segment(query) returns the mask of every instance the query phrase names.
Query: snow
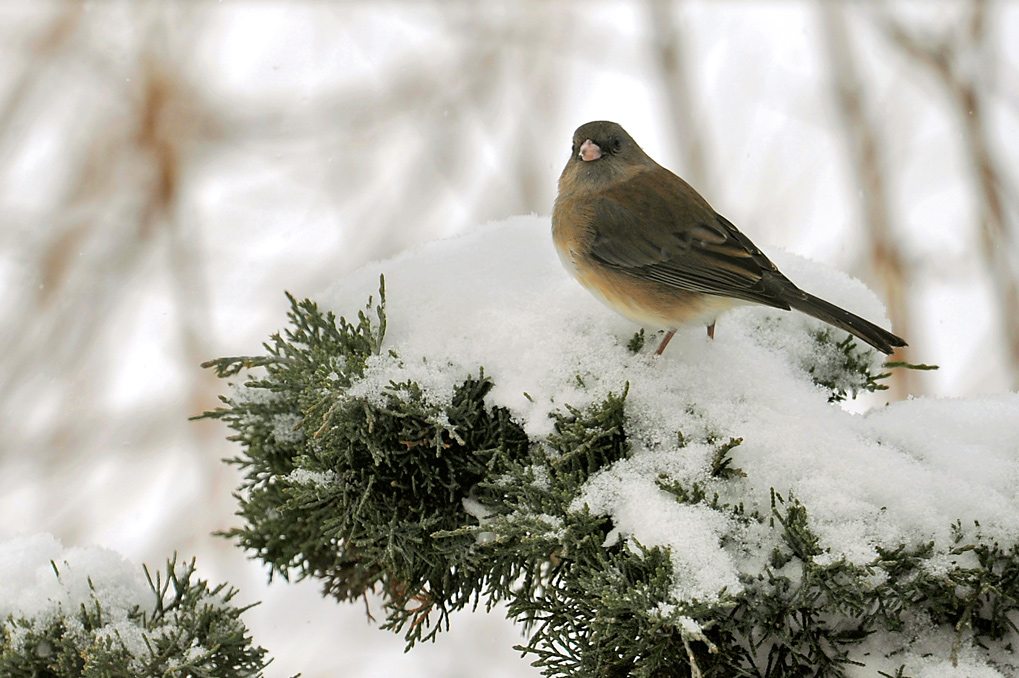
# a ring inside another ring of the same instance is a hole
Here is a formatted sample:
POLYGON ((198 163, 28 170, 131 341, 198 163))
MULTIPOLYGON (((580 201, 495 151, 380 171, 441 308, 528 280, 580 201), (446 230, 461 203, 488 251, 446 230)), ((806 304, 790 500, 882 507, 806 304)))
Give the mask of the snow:
POLYGON ((301 417, 295 413, 285 413, 276 415, 272 418, 273 428, 272 433, 273 437, 277 442, 284 443, 295 443, 303 440, 303 433, 299 428, 301 417))
MULTIPOLYGON (((699 482, 726 496, 757 502, 745 508, 769 514, 771 489, 803 502, 830 561, 841 556, 862 564, 876 556, 876 547, 933 540, 940 554, 951 546, 951 525, 957 521, 969 532, 977 520, 983 536, 1011 544, 1019 538, 1019 394, 965 400, 912 399, 858 414, 828 402, 826 392, 813 384, 802 367, 818 360, 808 330, 822 325, 805 315, 754 306, 741 307, 719 317, 714 341, 699 327, 681 329, 661 359, 650 358, 657 337, 649 332, 644 352, 634 355, 625 346, 638 328, 599 303, 565 272, 553 251, 548 218, 531 215, 497 223, 369 265, 336 284, 322 299, 326 306, 350 319, 377 290, 380 272, 386 279, 388 329, 383 354, 372 359, 364 380, 350 391, 375 399, 391 381, 415 380, 437 401, 449 396, 454 385, 481 370, 495 381, 490 403, 507 407, 533 438, 552 432, 551 413, 568 404, 581 409, 629 386, 626 409, 633 454, 590 479, 580 500, 594 512, 612 514, 618 536, 644 544, 673 546, 676 599, 712 600, 723 587, 738 591, 737 573, 760 568, 761 556, 750 534, 742 544, 720 545, 720 534, 733 532, 723 515, 704 506, 682 505, 654 484, 659 473, 684 484, 699 482), (707 475, 713 448, 703 443, 681 444, 677 431, 690 441, 744 439, 730 454, 746 478, 718 482, 707 475)), ((779 252, 768 252, 779 268, 804 289, 887 327, 881 302, 859 282, 814 262, 779 252)), ((920 675, 941 676, 944 669, 925 665, 920 675)), ((885 358, 874 352, 875 366, 885 358)))
MULTIPOLYGON (((3 584, 0 588, 0 617, 5 623, 9 616, 30 619, 37 628, 44 628, 57 619, 63 619, 72 638, 78 637, 83 646, 91 645, 91 640, 84 637, 85 631, 77 617, 83 605, 91 610, 98 601, 103 613, 104 627, 96 632, 98 636, 117 636, 135 657, 147 654, 144 636, 137 624, 128 620, 128 613, 139 606, 146 610, 153 605, 153 595, 141 569, 111 550, 95 547, 66 549, 50 534, 34 534, 0 542, 0 571, 3 575, 3 584)), ((24 630, 11 626, 14 643, 24 636, 24 630)))
POLYGON ((336 483, 335 474, 331 469, 324 472, 315 472, 302 468, 297 468, 287 475, 289 482, 297 484, 323 487, 327 487, 336 483))
POLYGON ((634 536, 644 547, 663 546, 670 547, 675 575, 673 594, 679 599, 695 599, 714 602, 723 588, 729 593, 737 593, 742 590, 737 569, 729 553, 718 548, 721 535, 732 529, 724 515, 705 506, 680 504, 673 496, 659 490, 655 481, 677 456, 640 453, 630 460, 618 463, 591 478, 581 496, 575 500, 571 510, 580 510, 586 504, 594 514, 612 514, 615 527, 606 539, 606 547, 615 544, 622 535, 634 536))
POLYGON ((940 661, 935 658, 919 658, 911 662, 909 675, 918 678, 1006 678, 1002 673, 987 665, 978 657, 964 655, 958 659, 957 664, 953 666, 951 662, 940 661))

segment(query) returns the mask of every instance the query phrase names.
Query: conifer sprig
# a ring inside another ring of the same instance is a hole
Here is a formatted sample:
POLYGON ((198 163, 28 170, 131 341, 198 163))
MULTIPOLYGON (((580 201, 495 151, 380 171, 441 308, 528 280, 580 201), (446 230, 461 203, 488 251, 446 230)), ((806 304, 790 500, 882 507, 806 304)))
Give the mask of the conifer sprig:
MULTIPOLYGON (((127 611, 109 609, 89 577, 90 599, 75 609, 62 609, 56 617, 47 614, 40 617, 12 614, 0 622, 0 676, 15 678, 42 676, 49 678, 119 678, 123 676, 142 678, 180 677, 258 678, 269 663, 266 650, 254 644, 239 616, 250 607, 235 607, 230 603, 238 591, 223 584, 210 588, 207 582, 195 577, 195 561, 179 564, 175 554, 167 563, 164 572, 152 576, 146 567, 145 572, 152 595, 151 603, 127 611)), ((61 565, 51 562, 54 577, 62 579, 61 565)))
MULTIPOLYGON (((977 530, 959 528, 954 562, 931 567, 933 544, 902 544, 861 565, 828 553, 812 527, 809 509, 790 495, 773 492, 771 499, 746 495, 752 486, 736 462, 744 437, 678 435, 678 448, 700 444, 707 452, 699 481, 659 475, 656 487, 676 502, 718 512, 733 531, 720 539, 723 548, 761 550, 762 570, 741 575, 739 590, 720 591, 708 601, 681 598, 670 549, 618 536, 611 516, 596 514, 578 500, 590 479, 633 455, 626 406, 629 385, 586 408, 563 407, 554 417, 553 434, 531 439, 506 409, 488 402, 494 384, 481 367, 445 394, 428 394, 414 380, 392 381, 373 397, 352 394, 372 356, 382 355, 385 325, 384 303, 360 313, 356 325, 291 297, 291 328, 266 345, 267 356, 210 362, 225 377, 255 366, 264 371, 207 416, 227 422, 243 452, 233 462, 246 473, 237 495, 242 525, 224 533, 285 578, 315 578, 328 596, 350 602, 374 590, 385 600, 383 627, 404 633, 408 645, 434 639, 456 609, 503 602, 531 634, 524 650, 548 676, 674 676, 788 678, 805 675, 840 678, 854 662, 853 651, 874 634, 882 634, 885 647, 908 647, 914 620, 923 619, 956 633, 960 643, 1005 644, 1015 635, 1019 609, 1019 547, 988 542, 977 530)), ((805 375, 828 388, 834 401, 881 387, 868 356, 822 332, 815 341, 827 343, 818 364, 801 366, 805 375)), ((387 354, 397 368, 400 357, 391 348, 387 354)))

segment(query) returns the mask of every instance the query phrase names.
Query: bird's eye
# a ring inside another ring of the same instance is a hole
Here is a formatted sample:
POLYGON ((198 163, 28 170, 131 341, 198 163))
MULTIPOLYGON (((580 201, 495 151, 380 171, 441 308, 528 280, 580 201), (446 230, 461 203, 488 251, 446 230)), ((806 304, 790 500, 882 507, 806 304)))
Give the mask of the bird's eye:
POLYGON ((615 153, 620 150, 622 145, 621 141, 617 138, 612 138, 610 141, 611 152, 615 153))

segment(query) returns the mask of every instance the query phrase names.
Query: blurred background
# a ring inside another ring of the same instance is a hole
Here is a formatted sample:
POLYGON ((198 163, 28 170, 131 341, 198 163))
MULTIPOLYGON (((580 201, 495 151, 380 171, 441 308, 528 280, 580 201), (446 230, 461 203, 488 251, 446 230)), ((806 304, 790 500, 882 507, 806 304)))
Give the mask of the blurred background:
POLYGON ((350 269, 416 245, 520 213, 549 214, 574 127, 591 119, 616 119, 654 158, 683 176, 766 251, 782 247, 861 277, 886 301, 895 331, 910 342, 907 361, 939 364, 940 372, 907 374, 887 395, 973 396, 1015 390, 1019 384, 1019 2, 567 2, 81 1, 3 0, 0 15, 0 536, 49 531, 69 546, 99 544, 156 567, 174 550, 197 559, 201 576, 240 587, 240 602, 264 601, 245 616, 256 640, 276 658, 269 676, 534 676, 538 673, 509 648, 521 637, 499 614, 454 617, 451 633, 404 656, 400 638, 372 628, 361 607, 322 600, 314 584, 266 584, 265 570, 211 532, 231 526, 237 473, 219 460, 235 453, 221 424, 186 419, 214 406, 225 385, 197 365, 215 356, 251 354, 286 322, 284 290, 311 298, 350 269))

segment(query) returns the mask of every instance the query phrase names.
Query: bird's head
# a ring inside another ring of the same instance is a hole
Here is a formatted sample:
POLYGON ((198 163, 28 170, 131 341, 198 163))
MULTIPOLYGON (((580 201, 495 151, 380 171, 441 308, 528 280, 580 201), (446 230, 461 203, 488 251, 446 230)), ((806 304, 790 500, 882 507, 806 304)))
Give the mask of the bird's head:
POLYGON ((592 121, 580 126, 574 133, 571 154, 560 178, 560 190, 595 190, 629 178, 641 171, 655 165, 654 161, 643 151, 626 131, 618 123, 607 121, 592 121))

